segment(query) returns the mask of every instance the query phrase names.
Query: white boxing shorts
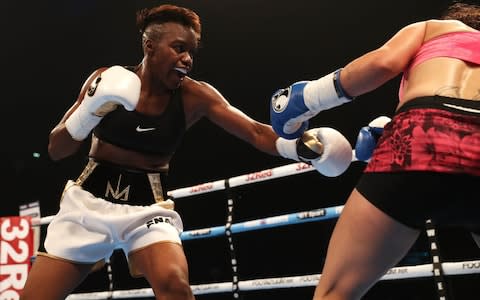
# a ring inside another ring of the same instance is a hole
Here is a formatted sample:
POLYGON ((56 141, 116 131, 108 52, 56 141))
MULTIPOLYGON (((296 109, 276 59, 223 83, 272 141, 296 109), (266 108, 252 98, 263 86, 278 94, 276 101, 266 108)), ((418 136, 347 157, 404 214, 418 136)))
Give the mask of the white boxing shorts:
POLYGON ((129 205, 112 203, 94 196, 80 186, 69 180, 66 185, 63 193, 59 211, 48 226, 46 238, 44 244, 48 256, 58 257, 76 263, 94 263, 110 257, 115 249, 122 249, 126 255, 155 243, 166 242, 181 244, 180 234, 183 230, 183 224, 181 218, 177 212, 162 207, 157 204, 146 206, 129 205))

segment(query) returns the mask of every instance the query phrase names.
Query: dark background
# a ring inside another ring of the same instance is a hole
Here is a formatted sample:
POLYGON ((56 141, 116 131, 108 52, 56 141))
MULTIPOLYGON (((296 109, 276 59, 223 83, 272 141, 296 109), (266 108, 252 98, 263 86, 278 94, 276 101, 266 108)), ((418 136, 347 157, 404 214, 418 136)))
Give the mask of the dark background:
MULTIPOLYGON (((0 216, 17 215, 19 204, 40 201, 43 216, 55 214, 62 189, 66 180, 77 176, 82 167, 87 148, 76 156, 54 164, 47 155, 48 134, 75 99, 84 80, 98 66, 138 64, 142 57, 140 39, 135 26, 136 9, 167 2, 157 1, 74 0, 48 1, 1 1, 3 75, 2 84, 3 97, 1 125, 3 136, 1 151, 3 175, 1 181, 0 216), (33 156, 34 151, 40 153, 39 159, 33 156)), ((196 57, 192 77, 211 83, 235 106, 259 121, 269 123, 269 100, 273 91, 299 80, 315 79, 334 70, 360 55, 381 45, 396 31, 408 23, 436 17, 449 2, 445 0, 365 1, 342 0, 330 1, 306 0, 287 1, 269 0, 192 0, 168 2, 193 8, 202 17, 203 29, 202 48, 196 57)), ((329 236, 335 220, 240 234, 234 237, 241 280, 320 273, 329 236)), ((201 121, 188 132, 171 165, 170 190, 276 167, 291 162, 261 152, 206 121, 201 121)), ((235 222, 343 204, 365 165, 355 161, 346 173, 336 178, 326 178, 314 172, 235 189, 235 222)), ((360 97, 353 103, 323 112, 311 121, 311 127, 328 126, 341 131, 353 145, 360 127, 380 115, 391 116, 396 106, 399 78, 395 79, 375 91, 360 97)), ((188 241, 184 245, 190 265, 192 284, 231 280, 231 270, 225 238, 188 241)), ((176 200, 177 209, 183 217, 186 230, 225 224, 226 196, 222 191, 211 194, 176 200)), ((366 299, 436 299, 433 278, 378 283, 366 299)), ((438 232, 445 260, 479 259, 479 252, 466 232, 450 229, 438 232)), ((244 299, 310 299, 314 288, 297 288, 282 290, 243 293, 244 299)), ((116 288, 123 289, 147 286, 145 282, 129 278, 121 255, 113 257, 116 288)), ((403 263, 421 263, 429 261, 425 237, 421 237, 403 263)), ((77 291, 106 290, 104 270, 91 276, 77 291)), ((450 290, 469 289, 479 280, 479 276, 449 277, 450 290)), ((198 299, 230 299, 229 295, 198 296, 198 299)), ((452 294, 457 299, 473 299, 459 291, 452 294)))

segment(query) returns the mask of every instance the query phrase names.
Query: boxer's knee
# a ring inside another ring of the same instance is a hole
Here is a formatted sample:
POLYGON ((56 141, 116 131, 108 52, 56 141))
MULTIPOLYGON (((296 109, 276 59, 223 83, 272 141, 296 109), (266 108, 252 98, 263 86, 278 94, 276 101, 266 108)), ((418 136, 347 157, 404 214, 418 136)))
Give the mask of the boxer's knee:
POLYGON ((189 284, 188 278, 188 274, 181 268, 177 266, 171 266, 162 270, 162 275, 157 277, 148 279, 156 296, 161 295, 169 299, 193 299, 193 293, 189 284))

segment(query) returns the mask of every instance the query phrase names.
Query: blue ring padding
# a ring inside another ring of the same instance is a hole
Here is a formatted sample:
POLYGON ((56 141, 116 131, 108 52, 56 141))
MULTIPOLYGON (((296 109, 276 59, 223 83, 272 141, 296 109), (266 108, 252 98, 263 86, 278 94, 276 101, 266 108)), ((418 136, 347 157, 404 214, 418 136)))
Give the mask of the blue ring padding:
MULTIPOLYGON (((336 206, 334 207, 324 208, 278 216, 232 224, 231 231, 233 234, 237 233, 257 230, 277 227, 296 224, 326 220, 339 217, 342 206, 336 206)), ((182 241, 221 236, 225 235, 226 226, 217 226, 213 227, 196 230, 186 231, 181 233, 181 237, 182 241)))

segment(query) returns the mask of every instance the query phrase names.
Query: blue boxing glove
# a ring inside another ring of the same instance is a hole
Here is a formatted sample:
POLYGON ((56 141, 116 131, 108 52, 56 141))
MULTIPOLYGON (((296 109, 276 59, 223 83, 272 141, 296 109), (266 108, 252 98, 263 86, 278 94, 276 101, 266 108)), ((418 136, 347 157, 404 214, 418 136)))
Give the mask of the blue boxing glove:
POLYGON ((354 99, 346 93, 340 83, 339 79, 341 68, 319 79, 312 81, 303 81, 297 82, 285 89, 281 89, 274 93, 271 99, 270 116, 272 127, 277 134, 283 138, 292 139, 299 138, 308 127, 308 120, 322 111, 335 107, 354 99))
POLYGON ((363 127, 360 129, 355 147, 355 155, 358 160, 363 161, 368 161, 371 157, 380 137, 383 133, 384 126, 392 120, 388 117, 382 116, 371 121, 368 126, 363 127))
POLYGON ((308 127, 308 120, 298 119, 297 121, 296 117, 300 116, 309 111, 304 102, 303 90, 308 81, 302 81, 293 84, 287 88, 278 90, 272 97, 271 100, 270 114, 272 127, 279 136, 289 139, 294 139, 299 137, 308 127))

